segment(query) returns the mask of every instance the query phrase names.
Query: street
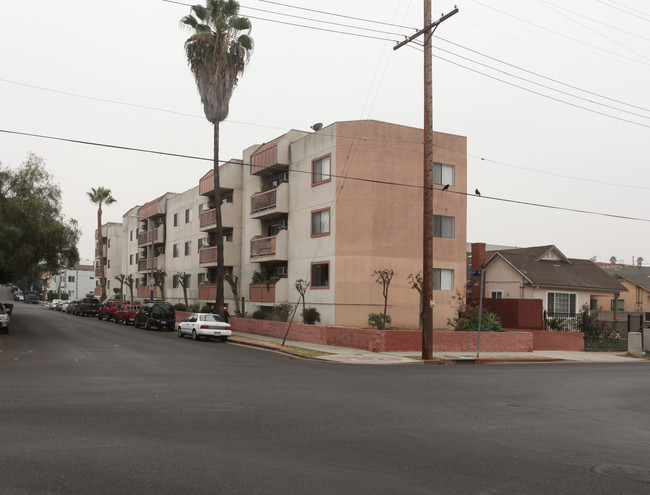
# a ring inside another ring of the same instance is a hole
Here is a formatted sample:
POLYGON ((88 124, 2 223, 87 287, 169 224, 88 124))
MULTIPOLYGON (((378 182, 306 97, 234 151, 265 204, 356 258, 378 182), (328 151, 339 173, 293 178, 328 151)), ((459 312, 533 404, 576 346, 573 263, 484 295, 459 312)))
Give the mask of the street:
MULTIPOLYGON (((149 331, 52 311, 40 306, 16 303, 9 335, 0 335, 0 494, 117 494, 238 493, 329 494, 334 493, 647 494, 650 487, 650 364, 555 364, 395 366, 331 364, 220 342, 179 339, 174 332, 149 331)), ((1 287, 0 300, 8 300, 1 287)))

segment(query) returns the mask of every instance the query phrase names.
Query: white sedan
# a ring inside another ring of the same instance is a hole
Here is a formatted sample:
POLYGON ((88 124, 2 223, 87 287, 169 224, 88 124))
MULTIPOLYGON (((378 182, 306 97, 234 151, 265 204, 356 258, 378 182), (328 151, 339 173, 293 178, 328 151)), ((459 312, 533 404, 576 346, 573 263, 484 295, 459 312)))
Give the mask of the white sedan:
POLYGON ((212 337, 216 337, 225 342, 228 337, 232 335, 231 325, 226 323, 220 315, 208 313, 194 313, 178 324, 178 336, 182 338, 185 335, 191 335, 193 340, 197 340, 201 337, 208 339, 212 337))

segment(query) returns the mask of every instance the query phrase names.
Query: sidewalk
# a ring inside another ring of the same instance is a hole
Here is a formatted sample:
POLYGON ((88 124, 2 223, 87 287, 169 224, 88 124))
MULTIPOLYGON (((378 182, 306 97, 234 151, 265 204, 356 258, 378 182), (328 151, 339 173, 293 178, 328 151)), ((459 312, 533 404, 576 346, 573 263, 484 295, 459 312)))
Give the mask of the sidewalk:
MULTIPOLYGON (((281 339, 234 331, 229 340, 234 343, 295 355, 300 357, 340 363, 361 364, 423 364, 420 352, 400 352, 378 353, 357 349, 331 346, 287 340, 284 347, 281 339)), ((433 353, 434 360, 425 364, 464 364, 554 362, 649 362, 647 359, 626 357, 623 352, 584 352, 562 351, 535 351, 526 353, 480 353, 478 360, 475 353, 465 352, 456 353, 452 352, 433 353)))

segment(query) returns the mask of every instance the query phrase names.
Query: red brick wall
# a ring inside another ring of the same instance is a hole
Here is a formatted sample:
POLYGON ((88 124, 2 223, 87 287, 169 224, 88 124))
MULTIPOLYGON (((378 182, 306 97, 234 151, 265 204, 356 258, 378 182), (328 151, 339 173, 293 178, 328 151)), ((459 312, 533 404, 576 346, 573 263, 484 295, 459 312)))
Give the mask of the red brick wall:
MULTIPOLYGON (((293 323, 288 334, 287 340, 361 349, 377 352, 402 351, 420 351, 422 338, 420 331, 383 330, 362 329, 339 327, 331 327, 293 323)), ((533 335, 529 332, 481 332, 481 352, 531 352, 533 348, 533 335)), ((444 332, 434 331, 433 348, 435 352, 455 352, 476 351, 477 343, 477 332, 444 332)), ((232 318, 230 322, 233 330, 248 333, 273 337, 282 339, 287 331, 288 323, 263 320, 232 318)))
POLYGON ((569 351, 585 351, 584 340, 584 333, 580 332, 558 332, 538 330, 527 330, 528 333, 532 334, 534 350, 546 350, 569 351))

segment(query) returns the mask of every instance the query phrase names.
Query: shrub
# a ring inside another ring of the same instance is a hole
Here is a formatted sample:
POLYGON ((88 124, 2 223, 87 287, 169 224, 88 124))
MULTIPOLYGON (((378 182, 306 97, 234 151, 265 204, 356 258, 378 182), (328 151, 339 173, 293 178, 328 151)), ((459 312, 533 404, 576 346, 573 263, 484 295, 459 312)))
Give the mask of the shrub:
POLYGON ((183 303, 177 303, 173 306, 175 311, 187 311, 187 308, 185 304, 183 303))
MULTIPOLYGON (((370 313, 368 316, 368 323, 370 326, 377 327, 377 329, 382 330, 384 329, 383 324, 383 320, 384 316, 383 313, 370 313)), ((387 313, 386 318, 386 323, 388 324, 392 323, 391 317, 387 313)))
MULTIPOLYGON (((478 311, 467 314, 461 317, 455 318, 454 317, 452 325, 458 331, 477 331, 479 322, 478 311)), ((488 331, 499 332, 503 331, 499 316, 495 313, 484 311, 481 320, 481 331, 488 331)))
POLYGON ((201 307, 200 312, 203 313, 210 313, 211 311, 211 309, 209 305, 207 304, 205 304, 201 307))
POLYGON ((293 306, 288 303, 281 303, 273 306, 272 309, 273 314, 277 317, 278 321, 287 322, 293 310, 293 306))
POLYGON ((258 271, 255 271, 252 276, 252 284, 260 284, 264 283, 264 277, 262 273, 258 271))
POLYGON ((198 303, 193 303, 195 304, 190 304, 188 311, 189 309, 189 311, 194 313, 199 312, 200 307, 198 303))
POLYGON ((303 322, 306 324, 314 324, 321 321, 320 318, 320 314, 316 308, 309 307, 305 309, 302 313, 303 322))
POLYGON ((252 315, 253 319, 261 320, 266 319, 266 312, 262 310, 256 310, 252 315))

